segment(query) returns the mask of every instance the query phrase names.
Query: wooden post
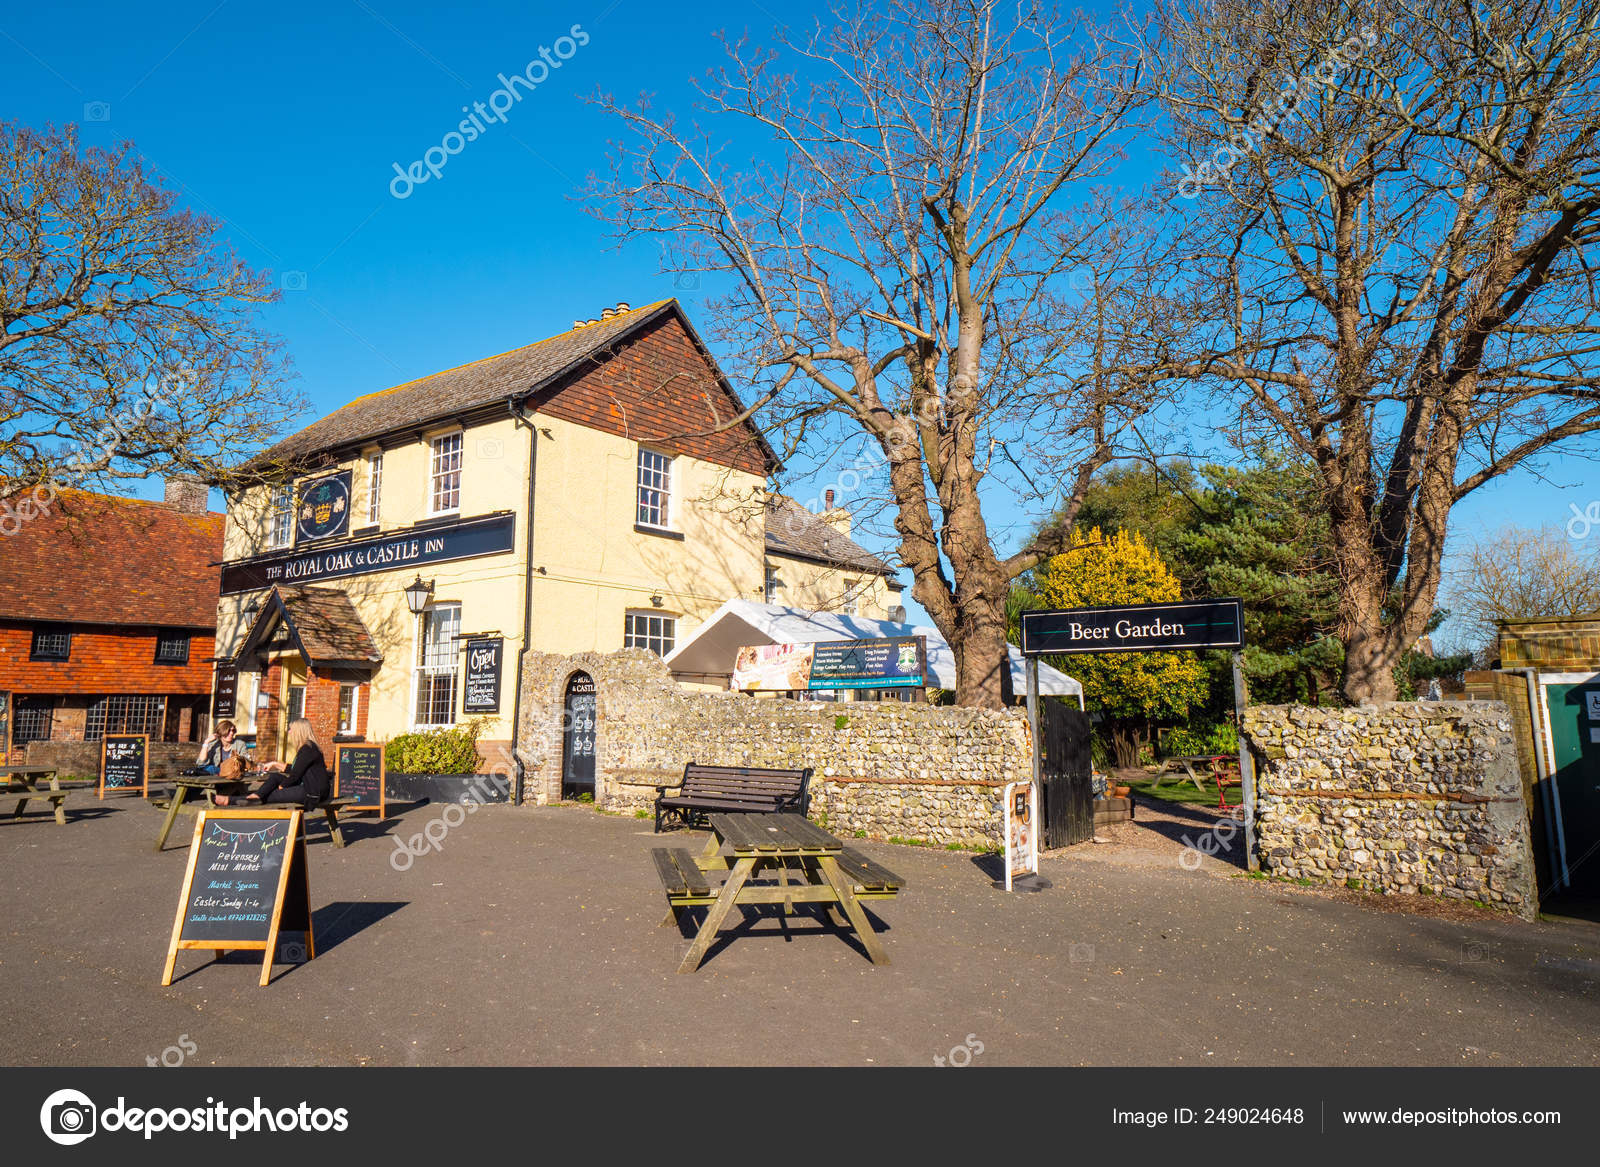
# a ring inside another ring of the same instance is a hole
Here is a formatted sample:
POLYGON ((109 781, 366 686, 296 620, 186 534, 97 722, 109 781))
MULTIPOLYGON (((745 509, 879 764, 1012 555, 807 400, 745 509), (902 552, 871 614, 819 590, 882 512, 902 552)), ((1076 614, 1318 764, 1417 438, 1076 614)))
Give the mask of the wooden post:
POLYGON ((1248 871, 1255 872, 1260 868, 1254 838, 1255 810, 1255 787, 1252 756, 1247 743, 1243 726, 1243 715, 1248 700, 1241 652, 1236 650, 1231 653, 1241 784, 1241 800, 1245 811, 1244 832, 1245 858, 1248 871))
POLYGON ((1040 783, 1042 775, 1040 751, 1039 692, 1038 662, 1036 657, 1030 656, 1026 658, 1025 670, 1026 678, 1026 702, 1030 729, 1032 753, 1032 780, 1036 786, 1040 783))

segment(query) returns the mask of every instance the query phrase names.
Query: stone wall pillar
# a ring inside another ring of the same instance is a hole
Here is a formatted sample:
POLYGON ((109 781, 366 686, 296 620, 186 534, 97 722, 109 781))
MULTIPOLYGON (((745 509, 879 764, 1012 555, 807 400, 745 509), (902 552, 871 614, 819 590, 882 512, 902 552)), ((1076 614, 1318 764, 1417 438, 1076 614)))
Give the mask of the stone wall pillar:
POLYGON ((1388 894, 1420 894, 1485 903, 1532 918, 1538 907, 1529 826, 1509 709, 1500 701, 1393 702, 1345 709, 1258 705, 1246 711, 1244 730, 1257 762, 1257 842, 1264 869, 1287 877, 1342 883, 1388 894))

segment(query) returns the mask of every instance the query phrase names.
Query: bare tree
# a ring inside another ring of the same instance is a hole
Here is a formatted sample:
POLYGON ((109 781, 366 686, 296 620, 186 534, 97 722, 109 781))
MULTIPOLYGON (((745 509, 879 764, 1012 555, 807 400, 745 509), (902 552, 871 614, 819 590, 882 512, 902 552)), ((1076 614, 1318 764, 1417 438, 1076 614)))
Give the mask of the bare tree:
POLYGON ((254 310, 277 297, 266 280, 216 244, 216 222, 177 208, 173 194, 150 179, 129 145, 114 152, 79 148, 75 129, 38 131, 0 122, 0 497, 42 484, 111 482, 177 470, 221 482, 236 452, 270 438, 300 407, 288 389, 280 345, 254 325, 254 310))
POLYGON ((1423 631, 1434 608, 1450 509, 1472 491, 1558 447, 1582 453, 1600 422, 1600 322, 1593 271, 1600 220, 1596 132, 1600 127, 1600 4, 1593 0, 1533 0, 1508 6, 1468 0, 1385 0, 1380 4, 1298 0, 1265 8, 1239 0, 1184 1, 1163 23, 1169 142, 1185 168, 1173 201, 1216 292, 1193 308, 1194 330, 1173 340, 1166 371, 1208 382, 1243 404, 1244 428, 1279 432, 1316 464, 1329 515, 1341 586, 1335 629, 1347 648, 1343 696, 1358 701, 1393 697, 1393 668, 1423 631))
POLYGON ((1579 543, 1558 529, 1507 526, 1483 535, 1453 557, 1446 584, 1451 612, 1463 622, 1460 634, 1471 648, 1479 652, 1492 647, 1497 635, 1497 622, 1519 618, 1584 616, 1600 612, 1600 548, 1579 543))
POLYGON ((709 124, 684 127, 671 117, 601 98, 631 133, 615 150, 613 173, 593 185, 598 211, 623 237, 657 236, 674 268, 731 273, 734 290, 715 304, 711 328, 736 372, 758 387, 752 413, 786 451, 830 451, 858 436, 876 454, 913 593, 954 648, 959 703, 992 707, 1000 704, 1010 580, 1063 548, 1089 479, 1152 400, 1149 384, 1120 375, 1149 337, 1167 328, 1168 299, 1154 294, 1165 271, 1146 209, 1099 188, 1145 111, 1136 29, 1125 40, 1038 3, 1001 4, 986 0, 893 1, 834 16, 802 38, 779 32, 771 48, 730 41, 729 64, 700 87, 709 124), (1060 517, 1010 555, 998 550, 988 511, 1007 492, 1038 498, 1060 517), (726 157, 732 141, 754 141, 752 159, 739 167, 726 157))

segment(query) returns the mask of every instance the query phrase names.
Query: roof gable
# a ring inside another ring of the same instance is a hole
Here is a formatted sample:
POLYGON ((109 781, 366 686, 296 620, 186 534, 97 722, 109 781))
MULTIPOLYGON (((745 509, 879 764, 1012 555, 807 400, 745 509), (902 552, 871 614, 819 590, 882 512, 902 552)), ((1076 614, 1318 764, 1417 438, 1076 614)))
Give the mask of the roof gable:
MULTIPOLYGON (((713 428, 711 410, 686 404, 687 399, 706 397, 707 386, 686 387, 680 382, 687 371, 693 380, 709 380, 723 397, 714 416, 723 423, 743 413, 743 404, 693 329, 676 300, 664 300, 567 331, 523 347, 360 397, 250 459, 244 468, 264 474, 305 467, 319 456, 459 417, 469 412, 532 397, 537 411, 574 414, 573 420, 613 429, 610 412, 580 407, 570 391, 606 379, 595 377, 649 337, 660 336, 664 326, 677 329, 698 354, 699 370, 671 369, 654 389, 656 404, 679 405, 677 412, 693 426, 675 435, 690 442, 699 431, 713 428)), ((707 452, 727 458, 736 447, 745 451, 742 460, 767 472, 777 466, 776 454, 754 426, 747 421, 706 446, 707 452)), ((627 367, 641 385, 649 380, 649 365, 675 363, 652 352, 645 361, 627 367)), ((621 402, 613 402, 620 417, 627 414, 621 402)))
POLYGON ((288 641, 312 667, 331 667, 380 663, 382 657, 347 593, 337 588, 300 587, 273 588, 234 659, 241 659, 267 648, 280 625, 286 631, 288 641))

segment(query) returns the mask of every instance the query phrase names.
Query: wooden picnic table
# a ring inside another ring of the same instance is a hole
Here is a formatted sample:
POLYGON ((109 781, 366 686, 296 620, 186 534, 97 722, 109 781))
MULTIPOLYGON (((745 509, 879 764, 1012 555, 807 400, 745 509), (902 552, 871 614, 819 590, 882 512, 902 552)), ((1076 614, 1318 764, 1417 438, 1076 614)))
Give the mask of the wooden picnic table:
MULTIPOLYGON (((181 776, 175 779, 174 790, 168 801, 154 804, 167 812, 155 849, 159 852, 163 849, 178 814, 183 810, 185 801, 197 793, 207 805, 215 805, 215 797, 219 794, 230 797, 241 796, 237 807, 281 806, 285 809, 300 809, 306 812, 305 822, 310 823, 310 814, 319 810, 324 813, 330 836, 336 846, 345 847, 345 840, 338 819, 338 811, 354 806, 358 800, 353 797, 330 797, 314 805, 303 806, 297 803, 269 804, 243 801, 242 796, 249 794, 252 783, 265 779, 269 770, 246 771, 237 779, 225 779, 212 775, 181 776)), ((190 809, 198 809, 201 803, 197 802, 190 809)))
POLYGON ((1185 773, 1187 780, 1191 782, 1202 796, 1207 794, 1201 775, 1196 773, 1195 766, 1207 766, 1206 777, 1210 777, 1217 763, 1227 759, 1230 755, 1197 755, 1193 756, 1169 758, 1165 760, 1166 767, 1157 776, 1150 789, 1152 794, 1156 791, 1171 771, 1172 764, 1177 763, 1185 773))
POLYGON ((225 779, 212 775, 180 776, 174 779, 174 789, 165 806, 167 813, 155 847, 156 852, 162 851, 176 819, 186 800, 192 795, 199 796, 207 805, 214 805, 214 798, 218 793, 229 796, 248 793, 252 780, 251 776, 245 775, 235 779, 225 779))
POLYGON ((865 898, 886 898, 896 894, 904 881, 846 846, 838 839, 798 814, 718 813, 707 816, 713 834, 698 857, 683 849, 655 850, 657 870, 668 893, 669 909, 663 925, 677 923, 684 908, 707 905, 708 913, 678 971, 683 974, 695 971, 735 905, 780 903, 789 914, 795 902, 815 902, 842 913, 874 964, 889 964, 859 901, 865 898), (721 870, 727 873, 720 889, 713 889, 705 873, 721 870), (760 875, 776 875, 776 884, 751 882, 760 875))
POLYGON ((63 826, 66 822, 64 804, 69 792, 61 789, 57 767, 16 765, 12 766, 0 766, 0 779, 4 779, 5 787, 0 793, 18 799, 12 818, 21 818, 28 801, 39 800, 52 802, 56 823, 63 826), (40 783, 48 780, 48 788, 41 788, 40 783))

